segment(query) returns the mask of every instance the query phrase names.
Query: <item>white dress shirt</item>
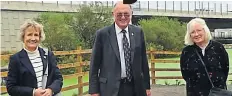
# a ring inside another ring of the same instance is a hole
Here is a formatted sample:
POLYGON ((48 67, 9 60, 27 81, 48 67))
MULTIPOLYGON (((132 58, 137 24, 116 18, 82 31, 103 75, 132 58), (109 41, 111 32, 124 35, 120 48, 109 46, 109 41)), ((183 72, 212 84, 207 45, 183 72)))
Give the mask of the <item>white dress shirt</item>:
MULTIPOLYGON (((117 39, 119 49, 121 64, 121 78, 125 78, 126 76, 126 69, 125 66, 126 68, 125 63, 124 53, 122 39, 123 39, 123 35, 122 31, 121 33, 122 29, 118 27, 116 23, 115 24, 115 28, 117 39)), ((130 42, 128 28, 127 26, 124 30, 126 30, 126 36, 130 47, 130 42)))

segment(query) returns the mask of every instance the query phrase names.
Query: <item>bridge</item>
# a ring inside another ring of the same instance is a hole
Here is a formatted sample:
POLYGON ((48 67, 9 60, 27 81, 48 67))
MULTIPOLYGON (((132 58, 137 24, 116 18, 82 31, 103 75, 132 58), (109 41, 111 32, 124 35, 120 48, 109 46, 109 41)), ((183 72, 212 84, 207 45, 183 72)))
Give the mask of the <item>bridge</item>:
MULTIPOLYGON (((60 1, 50 1, 50 3, 47 1, 36 2, 20 1, 1 1, 1 15, 2 19, 1 26, 1 47, 2 51, 19 50, 23 47, 22 43, 20 43, 19 36, 19 28, 22 23, 26 20, 35 18, 40 14, 44 12, 50 12, 69 13, 78 12, 78 4, 85 4, 89 3, 100 4, 109 8, 113 7, 115 2, 113 1, 100 1, 102 2, 96 1, 60 1)), ((208 9, 206 8, 208 10, 199 9, 200 7, 198 3, 196 2, 188 2, 188 7, 184 6, 187 1, 186 2, 182 2, 176 1, 175 2, 169 1, 140 1, 135 4, 132 5, 133 9, 133 14, 132 23, 134 24, 138 24, 138 19, 145 18, 149 18, 153 16, 167 16, 170 18, 178 18, 180 21, 187 22, 192 18, 196 17, 200 17, 205 18, 207 23, 209 24, 208 26, 213 30, 217 28, 227 28, 231 27, 232 23, 232 13, 228 10, 232 10, 227 6, 232 6, 232 5, 226 4, 227 7, 225 9, 222 5, 218 5, 221 6, 218 10, 216 7, 212 9, 216 9, 212 11, 209 7, 210 3, 206 3, 208 4, 208 9), (192 3, 195 4, 195 7, 196 8, 192 8, 192 3), (181 6, 177 8, 176 8, 175 5, 181 6), (227 10, 225 11, 221 10, 223 9, 227 10), (174 3, 177 2, 179 3, 174 3), (188 10, 185 9, 187 8, 188 10)), ((203 4, 202 7, 203 9, 203 4)))

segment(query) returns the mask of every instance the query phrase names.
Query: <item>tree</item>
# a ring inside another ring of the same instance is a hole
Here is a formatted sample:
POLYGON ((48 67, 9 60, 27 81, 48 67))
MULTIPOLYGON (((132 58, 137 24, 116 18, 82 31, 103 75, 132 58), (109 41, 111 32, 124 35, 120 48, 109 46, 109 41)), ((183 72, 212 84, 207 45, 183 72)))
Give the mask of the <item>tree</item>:
POLYGON ((52 50, 71 50, 76 49, 77 45, 82 46, 84 47, 82 48, 92 48, 95 32, 99 29, 105 26, 112 24, 113 19, 111 15, 111 11, 110 9, 105 7, 106 6, 101 6, 102 3, 98 2, 96 4, 84 5, 80 5, 78 9, 77 8, 78 12, 74 13, 56 13, 52 12, 42 13, 36 20, 44 26, 44 30, 46 35, 45 41, 41 43, 46 47, 50 48, 52 50))
POLYGON ((148 20, 146 20, 144 19, 139 21, 140 26, 142 27, 144 32, 147 45, 147 46, 151 46, 154 47, 159 50, 168 50, 179 51, 183 48, 184 44, 184 38, 186 26, 186 23, 182 23, 180 22, 176 19, 169 19, 166 17, 154 17, 148 20))
POLYGON ((76 38, 72 28, 71 27, 69 23, 73 20, 73 16, 72 14, 60 13, 54 13, 50 12, 52 13, 42 13, 36 20, 44 26, 44 31, 46 35, 45 41, 42 42, 42 45, 54 51, 61 50, 59 51, 67 50, 71 50, 76 49, 76 48, 78 44, 78 39, 76 38))
POLYGON ((72 24, 72 27, 75 33, 75 36, 80 39, 83 45, 83 48, 92 48, 92 44, 93 46, 95 32, 99 29, 105 26, 112 24, 113 18, 112 20, 111 11, 109 8, 105 8, 105 7, 98 4, 97 5, 91 4, 89 5, 81 5, 79 11, 74 16, 74 20, 72 24))

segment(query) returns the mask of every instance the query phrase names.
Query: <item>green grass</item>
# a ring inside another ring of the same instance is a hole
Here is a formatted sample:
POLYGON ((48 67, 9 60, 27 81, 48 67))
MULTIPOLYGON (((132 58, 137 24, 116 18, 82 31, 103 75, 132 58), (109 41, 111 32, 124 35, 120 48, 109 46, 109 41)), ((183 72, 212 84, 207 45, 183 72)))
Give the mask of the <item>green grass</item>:
MULTIPOLYGON (((70 79, 65 79, 64 82, 63 87, 66 87, 72 85, 78 84, 78 78, 74 78, 70 79)), ((78 88, 74 89, 62 92, 62 96, 72 96, 74 94, 78 94, 78 89, 76 89, 78 88)), ((88 82, 88 77, 89 79, 88 75, 87 75, 83 77, 83 83, 86 82, 88 82)), ((86 86, 83 88, 83 92, 89 91, 88 90, 88 86, 86 86)))

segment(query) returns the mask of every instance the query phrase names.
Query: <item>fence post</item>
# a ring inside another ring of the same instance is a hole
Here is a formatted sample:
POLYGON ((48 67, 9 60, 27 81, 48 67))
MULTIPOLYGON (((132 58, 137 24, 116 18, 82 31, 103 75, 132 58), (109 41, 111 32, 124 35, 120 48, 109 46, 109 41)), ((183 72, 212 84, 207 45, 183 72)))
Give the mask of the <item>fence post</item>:
POLYGON ((82 69, 82 53, 81 55, 82 47, 80 46, 78 47, 77 48, 77 53, 78 51, 77 56, 77 61, 79 64, 79 66, 77 68, 77 73, 78 73, 82 74, 78 77, 78 84, 80 87, 78 89, 78 96, 82 96, 83 94, 83 83, 82 79, 83 75, 82 72, 83 74, 82 69))
POLYGON ((155 76, 156 78, 155 73, 155 64, 154 60, 155 60, 153 52, 154 51, 153 47, 150 47, 150 57, 151 69, 152 69, 151 72, 152 84, 156 84, 156 83, 155 76))

